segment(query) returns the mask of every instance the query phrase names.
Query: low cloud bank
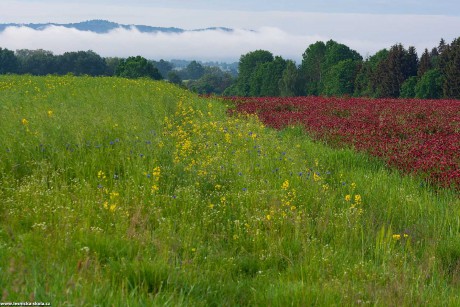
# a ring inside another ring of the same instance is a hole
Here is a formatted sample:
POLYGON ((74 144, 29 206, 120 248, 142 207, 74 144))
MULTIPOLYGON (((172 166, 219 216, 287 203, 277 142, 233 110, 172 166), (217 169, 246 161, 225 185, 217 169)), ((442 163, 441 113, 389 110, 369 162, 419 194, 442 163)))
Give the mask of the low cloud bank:
MULTIPOLYGON (((278 26, 262 27, 254 31, 239 29, 230 32, 221 30, 189 31, 181 33, 142 33, 135 28, 127 29, 119 28, 105 34, 100 34, 57 26, 50 26, 43 30, 35 30, 25 27, 9 27, 0 33, 0 47, 13 50, 24 49, 42 49, 51 51, 55 54, 61 54, 69 51, 92 50, 104 57, 124 57, 140 55, 155 60, 187 59, 221 61, 231 62, 239 60, 240 56, 254 50, 261 49, 267 50, 276 55, 280 55, 287 59, 292 59, 299 63, 306 48, 317 41, 325 41, 333 39, 356 50, 364 57, 371 55, 381 49, 390 47, 399 41, 390 41, 388 37, 358 37, 351 39, 347 36, 331 37, 325 33, 320 33, 316 35, 306 35, 280 29, 278 26)), ((423 49, 435 47, 441 37, 408 44, 400 40, 407 48, 410 44, 415 46, 419 54, 423 53, 423 49)))
POLYGON ((105 34, 100 34, 55 26, 51 26, 43 30, 35 30, 25 27, 9 27, 0 34, 0 46, 13 50, 22 49, 42 49, 51 51, 56 54, 61 54, 68 51, 91 50, 105 57, 124 57, 140 55, 150 59, 191 59, 225 61, 237 61, 242 54, 259 49, 269 50, 276 55, 281 55, 286 58, 300 60, 302 54, 310 43, 323 39, 318 36, 301 36, 291 35, 277 28, 265 27, 255 31, 237 29, 231 32, 220 30, 190 31, 177 34, 171 33, 142 33, 135 28, 127 29, 118 28, 105 34))

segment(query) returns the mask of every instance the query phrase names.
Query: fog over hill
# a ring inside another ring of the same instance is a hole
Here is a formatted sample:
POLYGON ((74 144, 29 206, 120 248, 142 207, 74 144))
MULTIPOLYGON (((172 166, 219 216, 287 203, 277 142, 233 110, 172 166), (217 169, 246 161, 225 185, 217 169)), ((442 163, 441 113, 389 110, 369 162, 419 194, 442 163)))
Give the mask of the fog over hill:
POLYGON ((301 55, 305 46, 305 40, 297 40, 298 47, 295 53, 286 54, 282 49, 291 42, 291 46, 296 43, 292 36, 276 28, 261 28, 256 31, 245 29, 234 29, 226 27, 213 27, 193 29, 184 29, 176 27, 161 27, 133 24, 124 24, 103 20, 92 20, 78 23, 8 23, 0 24, 0 47, 16 50, 21 49, 42 49, 51 51, 56 54, 61 54, 69 51, 92 50, 104 57, 125 57, 139 55, 152 59, 177 59, 211 61, 233 62, 238 60, 241 55, 257 49, 266 49, 291 58, 301 55))
MULTIPOLYGON (((157 8, 146 8, 141 12, 149 17, 141 18, 136 17, 111 19, 119 22, 100 20, 105 12, 97 10, 97 19, 81 22, 72 18, 54 18, 60 22, 48 22, 52 17, 41 18, 35 23, 28 22, 38 20, 33 17, 16 22, 10 18, 9 23, 0 24, 0 47, 12 50, 25 49, 42 49, 52 51, 55 55, 71 51, 91 50, 105 57, 124 57, 140 55, 150 59, 177 59, 228 62, 238 61, 241 55, 256 50, 267 50, 286 59, 291 59, 300 64, 303 54, 308 46, 318 41, 327 41, 331 39, 344 44, 359 52, 365 58, 384 48, 388 48, 397 43, 402 43, 405 47, 414 46, 419 54, 426 48, 437 46, 441 37, 448 42, 457 37, 460 17, 450 16, 329 14, 301 12, 226 12, 212 11, 168 10, 157 8), (66 19, 73 23, 61 22, 66 19)), ((10 8, 2 3, 4 9, 10 8)), ((121 11, 129 10, 129 6, 121 11)))
POLYGON ((15 23, 8 23, 0 24, 0 33, 9 27, 24 27, 36 30, 43 31, 52 26, 59 27, 63 27, 71 29, 75 29, 81 31, 88 31, 100 34, 104 34, 117 29, 124 29, 128 30, 135 29, 142 33, 183 33, 189 31, 195 32, 199 31, 218 30, 232 32, 233 29, 222 27, 212 27, 201 29, 186 30, 175 27, 158 27, 143 25, 130 25, 117 23, 105 20, 90 20, 88 21, 73 23, 29 23, 25 24, 15 23))

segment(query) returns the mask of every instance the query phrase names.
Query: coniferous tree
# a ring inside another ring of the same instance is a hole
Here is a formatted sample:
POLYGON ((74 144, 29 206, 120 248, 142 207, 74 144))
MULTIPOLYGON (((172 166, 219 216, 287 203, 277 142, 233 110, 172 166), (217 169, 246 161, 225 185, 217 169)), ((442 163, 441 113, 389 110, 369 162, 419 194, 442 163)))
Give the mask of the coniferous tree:
POLYGON ((381 80, 380 76, 382 63, 388 56, 388 49, 382 49, 362 63, 356 77, 355 84, 355 88, 354 95, 357 96, 375 97, 379 97, 378 88, 380 84, 381 80))
POLYGON ((439 64, 439 53, 437 47, 433 47, 430 53, 430 56, 432 69, 436 68, 439 69, 440 69, 439 64))
POLYGON ((380 82, 377 87, 377 95, 380 97, 399 97, 402 84, 408 78, 417 74, 417 56, 414 47, 408 49, 410 50, 405 50, 401 44, 392 46, 385 60, 380 63, 377 70, 378 77, 380 78, 380 82))
POLYGON ((447 45, 445 41, 442 37, 441 39, 437 49, 439 54, 440 54, 440 55, 444 53, 448 47, 448 43, 447 45))
POLYGON ((405 80, 404 75, 403 66, 405 55, 405 51, 401 43, 396 45, 392 46, 385 60, 379 63, 378 71, 378 75, 381 81, 377 87, 377 92, 379 97, 398 97, 400 93, 400 88, 402 84, 405 80))
POLYGON ((446 47, 444 51, 441 55, 441 72, 444 77, 443 92, 445 97, 459 99, 460 97, 460 37, 459 37, 446 47))
POLYGON ((428 49, 425 49, 420 59, 419 67, 418 68, 417 75, 418 77, 422 77, 427 71, 433 68, 432 59, 428 49))
POLYGON ((404 78, 406 79, 413 76, 416 76, 417 74, 419 63, 418 56, 415 47, 411 46, 410 46, 405 54, 403 64, 403 70, 404 78))

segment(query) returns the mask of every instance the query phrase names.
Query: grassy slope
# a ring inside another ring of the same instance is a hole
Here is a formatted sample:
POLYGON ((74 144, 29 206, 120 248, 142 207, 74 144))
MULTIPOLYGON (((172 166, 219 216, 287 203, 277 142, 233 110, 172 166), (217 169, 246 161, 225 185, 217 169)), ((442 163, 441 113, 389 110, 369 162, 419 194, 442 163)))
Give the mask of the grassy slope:
POLYGON ((348 150, 334 150, 309 140, 297 126, 278 132, 265 128, 253 118, 226 117, 226 106, 219 101, 202 99, 164 83, 105 78, 45 77, 11 77, 0 77, 0 290, 0 301, 36 300, 62 304, 144 305, 157 304, 221 305, 352 304, 460 304, 460 202, 458 196, 449 191, 433 192, 416 181, 385 169, 382 163, 348 150))

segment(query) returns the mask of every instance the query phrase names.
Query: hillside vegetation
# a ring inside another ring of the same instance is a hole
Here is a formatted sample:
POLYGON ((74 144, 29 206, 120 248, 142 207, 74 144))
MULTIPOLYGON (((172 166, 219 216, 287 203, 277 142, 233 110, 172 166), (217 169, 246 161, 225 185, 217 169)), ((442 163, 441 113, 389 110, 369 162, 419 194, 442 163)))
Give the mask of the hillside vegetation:
POLYGON ((419 180, 402 176, 376 159, 345 149, 331 149, 310 139, 300 127, 289 127, 281 131, 266 128, 253 116, 227 116, 227 105, 219 100, 201 98, 165 82, 116 78, 0 76, 0 290, 0 301, 38 301, 61 305, 111 305, 115 306, 162 305, 216 306, 235 305, 283 306, 288 305, 460 305, 460 200, 454 191, 433 190, 421 185, 419 180))

